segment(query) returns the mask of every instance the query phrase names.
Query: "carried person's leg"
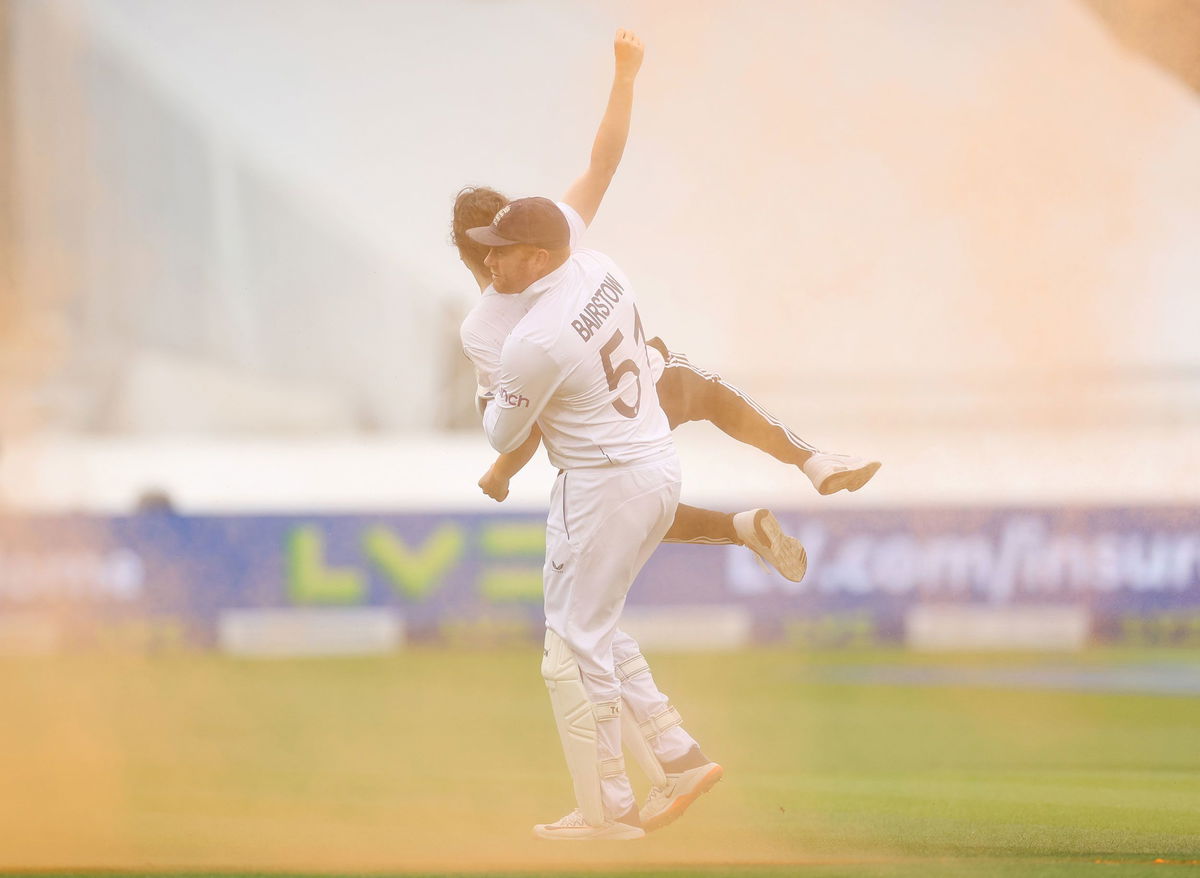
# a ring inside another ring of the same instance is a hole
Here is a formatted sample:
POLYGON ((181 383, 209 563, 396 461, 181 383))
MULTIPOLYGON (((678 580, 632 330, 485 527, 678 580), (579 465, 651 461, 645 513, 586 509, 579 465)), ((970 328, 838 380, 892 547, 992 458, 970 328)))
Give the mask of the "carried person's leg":
POLYGON ((734 522, 734 514, 715 511, 680 503, 670 527, 663 539, 664 542, 673 542, 715 545, 740 545, 744 542, 738 535, 734 522))
POLYGON ((681 504, 677 508, 675 517, 663 541, 708 545, 740 545, 748 548, 787 579, 798 583, 802 580, 807 566, 806 552, 798 540, 784 533, 777 519, 769 510, 760 508, 732 514, 681 504))
POLYGON ((694 366, 684 355, 672 352, 668 357, 662 377, 656 386, 672 430, 680 424, 700 420, 707 420, 735 439, 758 448, 785 463, 800 466, 819 450, 799 437, 747 395, 723 381, 719 375, 694 366))
POLYGON ((840 490, 855 491, 862 487, 880 467, 880 462, 851 455, 832 452, 822 452, 792 432, 786 425, 738 388, 726 382, 718 374, 695 367, 684 355, 672 352, 665 356, 664 372, 655 387, 672 430, 682 423, 703 420, 709 421, 731 437, 762 450, 784 463, 797 466, 806 474, 821 494, 830 494, 840 490))

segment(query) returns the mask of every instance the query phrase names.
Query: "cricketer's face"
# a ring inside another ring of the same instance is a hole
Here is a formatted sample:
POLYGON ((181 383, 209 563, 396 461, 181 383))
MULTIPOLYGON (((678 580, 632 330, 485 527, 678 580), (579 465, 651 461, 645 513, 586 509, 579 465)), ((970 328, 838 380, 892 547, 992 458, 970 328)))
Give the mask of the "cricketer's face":
POLYGON ((493 286, 498 293, 519 293, 544 274, 548 256, 547 251, 532 245, 524 244, 516 244, 508 246, 493 247, 483 262, 491 273, 493 286))

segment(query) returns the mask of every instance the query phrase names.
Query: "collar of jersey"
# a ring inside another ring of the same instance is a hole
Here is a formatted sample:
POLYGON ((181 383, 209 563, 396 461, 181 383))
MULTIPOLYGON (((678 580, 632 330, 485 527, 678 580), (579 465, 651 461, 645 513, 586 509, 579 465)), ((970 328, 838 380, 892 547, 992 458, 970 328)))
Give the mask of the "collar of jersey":
POLYGON ((523 299, 535 299, 561 281, 567 272, 570 259, 558 268, 532 283, 520 294, 523 299))

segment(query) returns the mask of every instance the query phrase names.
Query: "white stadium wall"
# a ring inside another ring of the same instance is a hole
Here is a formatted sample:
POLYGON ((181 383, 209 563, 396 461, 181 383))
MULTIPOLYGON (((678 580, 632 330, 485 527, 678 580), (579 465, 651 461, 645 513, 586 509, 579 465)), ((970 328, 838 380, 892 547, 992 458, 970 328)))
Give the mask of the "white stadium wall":
POLYGON ((129 9, 121 4, 19 3, 15 5, 22 238, 20 281, 26 295, 58 309, 70 340, 67 361, 48 395, 47 415, 54 427, 100 434, 393 431, 425 427, 439 410, 438 336, 429 327, 442 317, 437 300, 395 257, 327 205, 313 187, 264 154, 254 140, 192 100, 173 72, 155 68, 100 23, 129 9), (250 407, 238 402, 238 394, 260 400, 250 407), (407 374, 416 374, 399 394, 395 388, 407 374))
MULTIPOLYGON (((1121 48, 1080 3, 728 3, 376 2, 20 0, 11 6, 19 194, 19 292, 49 316, 62 366, 31 396, 43 432, 4 438, 0 498, 16 508, 121 510, 155 487, 189 510, 491 508, 473 485, 490 455, 463 409, 471 393, 453 328, 476 294, 445 238, 451 196, 464 183, 491 183, 512 194, 559 193, 582 167, 608 86, 611 29, 630 23, 648 43, 629 150, 590 236, 634 277, 649 330, 746 389, 818 446, 875 453, 887 463, 870 490, 835 504, 1196 502, 1200 478, 1192 450, 1200 433, 1200 242, 1200 102, 1179 83, 1121 48), (501 102, 478 87, 502 72, 521 87, 501 102)), ((689 495, 700 503, 816 503, 802 479, 700 424, 679 430, 689 495)), ((515 482, 513 503, 534 509, 544 502, 545 464, 515 482)))

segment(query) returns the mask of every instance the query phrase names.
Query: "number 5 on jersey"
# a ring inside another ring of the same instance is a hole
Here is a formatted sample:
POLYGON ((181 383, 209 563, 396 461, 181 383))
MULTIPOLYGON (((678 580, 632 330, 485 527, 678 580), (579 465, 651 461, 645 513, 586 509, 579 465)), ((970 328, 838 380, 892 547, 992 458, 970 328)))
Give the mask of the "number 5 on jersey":
MULTIPOLYGON (((612 354, 622 343, 624 339, 621 331, 617 329, 599 351, 609 389, 616 391, 622 376, 629 372, 634 373, 637 396, 632 406, 626 403, 619 397, 614 400, 612 404, 619 414, 627 418, 635 418, 639 412, 642 394, 642 388, 640 380, 640 370, 633 360, 625 359, 614 368, 612 361, 612 354)), ((638 311, 634 306, 634 344, 644 343, 644 333, 638 311)))

